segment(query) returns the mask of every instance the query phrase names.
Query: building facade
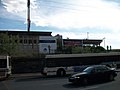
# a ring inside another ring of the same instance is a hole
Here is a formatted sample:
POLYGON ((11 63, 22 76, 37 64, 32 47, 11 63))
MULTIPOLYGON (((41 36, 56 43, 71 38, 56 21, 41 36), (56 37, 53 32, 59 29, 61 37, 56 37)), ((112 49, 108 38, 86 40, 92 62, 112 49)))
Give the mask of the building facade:
POLYGON ((71 47, 78 46, 80 47, 85 46, 100 46, 100 45, 103 40, 99 39, 64 39, 63 40, 62 35, 57 34, 55 37, 59 46, 60 44, 62 47, 73 46, 71 47))
POLYGON ((57 46, 56 39, 54 37, 50 36, 40 36, 39 39, 39 51, 43 53, 50 53, 48 54, 53 53, 55 53, 56 48, 57 50, 57 46))
MULTIPOLYGON (((18 44, 17 48, 18 46, 18 51, 22 52, 26 52, 31 53, 29 52, 40 53, 45 53, 47 54, 56 53, 56 51, 61 51, 63 47, 71 46, 73 47, 77 46, 81 47, 86 46, 100 46, 100 45, 102 41, 103 40, 87 39, 62 39, 62 35, 57 34, 57 35, 53 37, 51 34, 53 32, 43 32, 33 31, 29 32, 25 31, 0 31, 0 35, 5 34, 5 33, 9 35, 7 36, 12 36, 16 37, 16 41, 14 42, 18 43, 17 46, 18 44)), ((0 38, 0 46, 2 41, 0 38)))
POLYGON ((78 47, 87 46, 100 46, 100 45, 102 41, 103 40, 93 39, 63 39, 63 46, 80 46, 78 47))
MULTIPOLYGON (((30 31, 32 32, 22 31, 0 31, 0 36, 1 34, 5 34, 5 33, 9 35, 7 36, 13 36, 17 38, 16 41, 17 44, 18 42, 18 50, 21 52, 26 52, 30 53, 28 52, 44 53, 56 53, 54 52, 56 48, 56 43, 54 37, 50 34, 53 32, 38 32, 34 31, 36 32, 30 31), (45 48, 47 49, 46 52, 41 48, 45 48), (50 48, 51 52, 49 51, 48 50, 48 45, 50 48), (52 43, 50 42, 53 41, 52 43), (45 46, 47 47, 42 47, 45 46)), ((2 42, 1 40, 0 42, 2 42)))

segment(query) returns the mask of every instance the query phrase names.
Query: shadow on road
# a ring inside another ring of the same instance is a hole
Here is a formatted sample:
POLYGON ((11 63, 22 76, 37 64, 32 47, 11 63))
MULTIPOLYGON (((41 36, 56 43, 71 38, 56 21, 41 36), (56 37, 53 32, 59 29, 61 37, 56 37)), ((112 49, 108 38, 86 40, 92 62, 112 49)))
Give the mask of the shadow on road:
POLYGON ((68 88, 83 88, 91 86, 99 85, 106 84, 113 82, 115 81, 110 81, 112 82, 108 81, 103 81, 105 82, 101 82, 91 83, 87 85, 74 84, 72 83, 64 84, 63 87, 68 88))
POLYGON ((15 81, 18 82, 23 82, 32 81, 36 81, 47 80, 51 80, 64 79, 69 77, 67 76, 61 77, 55 76, 51 75, 53 76, 36 76, 24 77, 16 78, 15 81))

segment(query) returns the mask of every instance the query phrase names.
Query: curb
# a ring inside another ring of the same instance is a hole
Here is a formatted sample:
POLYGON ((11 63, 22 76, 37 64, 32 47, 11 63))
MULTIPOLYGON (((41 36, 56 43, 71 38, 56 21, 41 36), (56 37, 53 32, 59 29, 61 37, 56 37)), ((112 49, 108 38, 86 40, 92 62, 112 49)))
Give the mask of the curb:
POLYGON ((23 74, 13 74, 9 77, 17 78, 15 77, 29 77, 38 76, 42 76, 41 73, 25 73, 23 74))

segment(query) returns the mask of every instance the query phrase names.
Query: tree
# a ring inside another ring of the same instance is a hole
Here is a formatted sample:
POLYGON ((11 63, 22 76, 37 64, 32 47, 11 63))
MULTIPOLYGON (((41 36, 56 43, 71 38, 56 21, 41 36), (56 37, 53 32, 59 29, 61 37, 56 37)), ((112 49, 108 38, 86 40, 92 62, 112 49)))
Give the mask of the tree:
POLYGON ((72 47, 72 53, 74 54, 77 53, 75 54, 79 53, 82 53, 83 52, 83 48, 81 47, 72 47))
POLYGON ((95 47, 91 47, 91 51, 94 53, 98 53, 105 52, 105 49, 103 47, 99 46, 95 47))
POLYGON ((72 49, 72 53, 100 53, 105 52, 105 49, 103 47, 99 46, 95 47, 96 46, 85 46, 83 47, 73 47, 72 49))
POLYGON ((91 46, 84 46, 83 49, 83 53, 91 53, 91 46))
POLYGON ((0 54, 13 55, 15 54, 17 49, 17 43, 18 45, 17 40, 16 36, 8 35, 8 33, 3 33, 1 34, 0 35, 0 54))
POLYGON ((59 37, 56 38, 57 48, 56 53, 62 53, 63 51, 62 40, 61 36, 57 35, 55 35, 59 37))

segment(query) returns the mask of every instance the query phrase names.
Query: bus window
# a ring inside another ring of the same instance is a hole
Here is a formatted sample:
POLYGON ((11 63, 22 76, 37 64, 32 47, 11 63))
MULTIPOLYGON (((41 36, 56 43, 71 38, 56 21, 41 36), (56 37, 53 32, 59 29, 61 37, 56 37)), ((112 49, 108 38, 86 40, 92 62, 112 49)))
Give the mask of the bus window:
POLYGON ((10 62, 11 64, 10 60, 10 57, 8 56, 0 56, 0 78, 6 78, 11 75, 11 69, 10 62))

